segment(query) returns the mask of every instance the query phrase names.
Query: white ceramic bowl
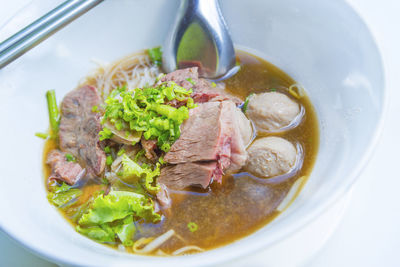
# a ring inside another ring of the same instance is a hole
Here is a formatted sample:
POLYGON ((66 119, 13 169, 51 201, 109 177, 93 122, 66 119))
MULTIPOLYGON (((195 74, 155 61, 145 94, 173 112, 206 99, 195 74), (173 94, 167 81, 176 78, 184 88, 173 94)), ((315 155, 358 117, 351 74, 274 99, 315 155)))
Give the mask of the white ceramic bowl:
MULTIPOLYGON (((174 16, 179 1, 155 0, 143 1, 115 0, 105 2, 15 62, 0 71, 0 111, 2 122, 0 133, 1 147, 0 228, 31 250, 51 260, 62 264, 107 266, 120 265, 153 266, 158 263, 164 266, 181 266, 212 265, 230 260, 269 247, 308 224, 332 204, 340 199, 350 187, 367 161, 377 140, 385 101, 383 73, 381 59, 373 38, 364 23, 346 3, 340 0, 332 1, 293 0, 275 1, 253 0, 249 1, 233 0, 221 1, 222 9, 236 44, 246 48, 283 69, 305 87, 317 111, 321 130, 320 149, 313 173, 301 194, 284 213, 271 223, 250 236, 224 247, 200 254, 182 257, 158 258, 125 254, 96 243, 77 233, 47 201, 41 165, 43 141, 34 136, 35 131, 44 131, 48 126, 45 91, 54 88, 60 101, 62 96, 77 85, 77 81, 96 66, 89 60, 94 59, 110 61, 137 50, 162 44, 174 16)), ((38 8, 39 1, 29 6, 7 24, 1 31, 3 35, 11 33, 37 15, 44 13, 45 9, 38 8)))

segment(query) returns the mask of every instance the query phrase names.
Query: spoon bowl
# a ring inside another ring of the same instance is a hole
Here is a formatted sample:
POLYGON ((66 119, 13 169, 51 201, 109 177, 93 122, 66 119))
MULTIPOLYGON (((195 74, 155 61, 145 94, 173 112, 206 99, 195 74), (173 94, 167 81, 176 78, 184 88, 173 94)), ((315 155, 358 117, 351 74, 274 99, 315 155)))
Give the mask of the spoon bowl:
POLYGON ((235 68, 235 53, 232 41, 227 26, 223 17, 217 0, 182 0, 178 11, 177 18, 174 23, 165 44, 163 54, 163 70, 168 73, 180 68, 193 67, 198 67, 200 76, 211 79, 217 79, 226 78, 236 72, 238 68, 235 68))

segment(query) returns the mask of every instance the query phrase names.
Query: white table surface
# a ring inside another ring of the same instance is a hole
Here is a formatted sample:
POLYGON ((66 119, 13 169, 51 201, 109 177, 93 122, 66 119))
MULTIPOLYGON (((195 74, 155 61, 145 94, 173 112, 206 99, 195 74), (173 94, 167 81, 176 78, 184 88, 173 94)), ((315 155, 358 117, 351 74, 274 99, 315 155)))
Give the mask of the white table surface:
MULTIPOLYGON (((400 158, 397 154, 400 150, 400 122, 399 118, 400 112, 400 0, 348 0, 365 20, 376 39, 384 60, 386 76, 386 85, 390 95, 389 106, 384 130, 374 155, 358 181, 354 186, 351 200, 341 223, 331 238, 318 254, 308 261, 306 266, 313 267, 361 266, 365 267, 374 266, 400 266, 400 205, 400 158)), ((0 232, 0 266, 54 266, 54 265, 33 255, 8 238, 5 234, 0 232)), ((29 0, 0 0, 0 27, 4 24, 10 16, 31 1, 29 0)))

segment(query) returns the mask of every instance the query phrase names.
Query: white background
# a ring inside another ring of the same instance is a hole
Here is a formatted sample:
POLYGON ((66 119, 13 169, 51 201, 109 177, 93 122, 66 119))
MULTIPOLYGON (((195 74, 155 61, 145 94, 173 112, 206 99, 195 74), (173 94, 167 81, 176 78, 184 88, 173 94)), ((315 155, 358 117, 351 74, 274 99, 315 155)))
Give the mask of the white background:
MULTIPOLYGON (((361 266, 365 267, 374 266, 400 266, 400 194, 400 158, 397 154, 400 150, 400 121, 399 117, 400 113, 400 0, 349 0, 349 2, 364 19, 374 35, 383 57, 386 75, 386 86, 389 92, 389 106, 384 130, 377 148, 371 160, 352 190, 352 196, 342 221, 326 245, 320 251, 305 264, 310 267, 322 266, 326 267, 349 266, 361 266)), ((4 234, 0 232, 0 266, 54 266, 49 263, 40 259, 21 248, 4 234)), ((0 27, 4 25, 10 16, 31 1, 29 0, 0 0, 0 27)))

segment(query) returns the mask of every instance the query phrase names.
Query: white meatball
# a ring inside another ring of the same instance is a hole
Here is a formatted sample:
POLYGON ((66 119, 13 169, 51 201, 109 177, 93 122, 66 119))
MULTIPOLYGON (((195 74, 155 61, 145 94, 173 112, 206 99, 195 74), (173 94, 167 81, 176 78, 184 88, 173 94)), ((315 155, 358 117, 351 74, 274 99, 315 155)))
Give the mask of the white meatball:
POLYGON ((282 138, 278 137, 266 137, 257 140, 249 147, 248 152, 248 159, 246 165, 247 171, 257 176, 262 177, 268 178, 287 173, 293 168, 296 162, 297 151, 294 145, 288 141, 282 138))
POLYGON ((251 141, 253 137, 253 131, 252 126, 250 121, 242 111, 240 108, 236 108, 235 111, 237 114, 237 116, 235 116, 238 121, 237 123, 243 142, 244 146, 247 147, 251 141))
POLYGON ((284 94, 276 92, 268 92, 266 93, 256 94, 250 97, 247 108, 246 114, 255 124, 260 131, 269 132, 277 132, 283 128, 289 125, 299 114, 301 110, 299 104, 294 101, 284 94))

